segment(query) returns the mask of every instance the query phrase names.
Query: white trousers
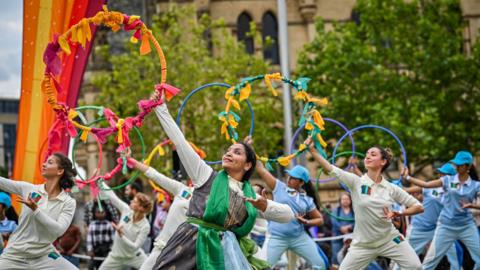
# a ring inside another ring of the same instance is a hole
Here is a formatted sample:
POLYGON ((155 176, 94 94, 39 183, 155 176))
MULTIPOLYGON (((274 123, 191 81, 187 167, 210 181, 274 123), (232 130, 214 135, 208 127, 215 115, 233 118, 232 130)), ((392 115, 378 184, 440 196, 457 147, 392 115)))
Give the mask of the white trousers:
POLYGON ((67 260, 60 255, 55 253, 57 255, 46 255, 42 257, 33 259, 27 258, 19 260, 10 258, 7 258, 3 256, 0 257, 0 270, 23 270, 27 269, 36 270, 78 270, 78 268, 72 264, 67 260))
POLYGON ((139 269, 147 258, 144 252, 143 251, 139 252, 137 256, 128 258, 118 257, 111 256, 110 253, 100 267, 100 270, 106 270, 121 269, 125 266, 129 266, 135 268, 135 269, 139 269))
POLYGON ((389 258, 398 264, 401 269, 410 270, 422 270, 422 265, 417 255, 408 242, 404 240, 398 243, 392 240, 381 246, 376 248, 359 247, 355 245, 351 245, 345 257, 340 266, 339 270, 358 270, 366 268, 368 264, 379 256, 381 256, 389 258))
POLYGON ((143 263, 140 269, 141 270, 152 270, 153 267, 156 262, 157 259, 161 253, 161 251, 163 250, 156 246, 155 245, 148 257, 143 263))

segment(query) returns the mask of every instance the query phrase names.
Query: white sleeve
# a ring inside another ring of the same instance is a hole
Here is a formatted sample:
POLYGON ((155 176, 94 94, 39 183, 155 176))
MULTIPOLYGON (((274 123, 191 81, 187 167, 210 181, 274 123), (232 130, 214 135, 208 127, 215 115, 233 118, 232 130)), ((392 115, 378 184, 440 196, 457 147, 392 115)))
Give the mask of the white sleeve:
POLYGON ((269 220, 281 223, 287 223, 295 219, 295 216, 292 210, 288 205, 272 201, 273 200, 267 200, 267 207, 265 211, 266 212, 258 211, 259 215, 259 217, 269 220))
POLYGON ((53 219, 49 216, 42 210, 38 207, 34 212, 34 217, 42 224, 47 228, 50 235, 54 236, 52 240, 54 240, 63 235, 71 224, 75 211, 76 205, 76 201, 73 199, 68 199, 65 204, 57 220, 53 219))
POLYGON ((328 175, 333 176, 346 185, 349 189, 353 189, 355 187, 355 183, 359 183, 360 179, 360 177, 352 173, 348 172, 345 171, 337 167, 332 165, 332 171, 328 175))
POLYGON ((110 188, 106 183, 102 181, 101 184, 101 194, 102 194, 108 197, 113 205, 120 211, 121 215, 123 215, 128 212, 130 211, 130 209, 129 205, 120 199, 110 188))
POLYGON ((393 192, 393 198, 397 203, 401 205, 405 205, 406 207, 410 207, 414 205, 421 205, 421 204, 418 200, 401 188, 397 186, 393 185, 392 185, 394 189, 393 192))
POLYGON ((187 186, 178 181, 177 181, 166 176, 158 172, 158 171, 151 167, 150 166, 144 174, 151 179, 157 184, 164 189, 170 193, 174 196, 180 195, 182 191, 182 190, 187 189, 187 186))
POLYGON ((22 181, 18 181, 0 177, 0 189, 9 193, 19 195, 23 197, 23 195, 27 189, 30 190, 32 189, 34 185, 30 183, 22 181))
POLYGON ((209 178, 213 171, 213 169, 202 160, 187 141, 179 128, 171 116, 166 105, 164 104, 156 107, 155 112, 163 128, 167 135, 174 144, 180 159, 189 176, 192 180, 195 188, 201 187, 209 178))
POLYGON ((126 237, 124 236, 122 237, 122 241, 128 246, 134 249, 138 249, 142 247, 147 238, 148 235, 150 231, 150 226, 147 221, 147 223, 140 229, 140 233, 137 236, 134 242, 133 242, 126 237))

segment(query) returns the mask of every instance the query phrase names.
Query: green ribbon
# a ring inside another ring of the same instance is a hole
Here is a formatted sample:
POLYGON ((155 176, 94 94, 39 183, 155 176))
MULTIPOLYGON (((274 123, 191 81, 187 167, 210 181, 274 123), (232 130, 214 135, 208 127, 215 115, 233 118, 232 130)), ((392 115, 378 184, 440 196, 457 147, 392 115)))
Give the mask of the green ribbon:
MULTIPOLYGON (((199 225, 198 232, 198 237, 196 243, 196 265, 199 270, 210 270, 225 269, 224 255, 219 232, 225 231, 224 223, 228 213, 229 205, 229 182, 227 173, 222 170, 217 175, 213 181, 205 211, 201 222, 194 219, 189 219, 194 223, 199 225)), ((246 202, 246 209, 248 216, 244 223, 239 227, 232 229, 238 239, 245 237, 252 229, 255 223, 257 211, 251 203, 246 202)), ((250 185, 249 181, 245 181, 243 187, 244 196, 250 198, 255 198, 255 193, 250 185)))

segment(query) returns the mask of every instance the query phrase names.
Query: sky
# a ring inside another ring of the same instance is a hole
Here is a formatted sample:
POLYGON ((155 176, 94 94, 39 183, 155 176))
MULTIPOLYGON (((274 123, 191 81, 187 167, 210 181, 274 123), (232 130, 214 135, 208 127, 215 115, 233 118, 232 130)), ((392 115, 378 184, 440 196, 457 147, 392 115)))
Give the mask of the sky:
POLYGON ((0 98, 14 98, 18 99, 20 96, 21 68, 22 37, 23 9, 23 0, 1 0, 0 16, 2 19, 2 35, 3 37, 0 43, 0 98))

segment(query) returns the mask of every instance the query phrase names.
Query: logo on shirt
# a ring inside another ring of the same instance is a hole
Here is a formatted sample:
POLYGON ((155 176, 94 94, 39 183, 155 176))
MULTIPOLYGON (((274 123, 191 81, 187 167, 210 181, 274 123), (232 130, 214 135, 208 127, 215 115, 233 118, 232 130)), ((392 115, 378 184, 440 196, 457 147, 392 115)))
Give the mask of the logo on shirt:
POLYGON ((400 235, 396 237, 392 240, 397 244, 399 244, 404 241, 404 239, 402 235, 400 235))
POLYGON ((183 198, 189 200, 192 196, 193 195, 189 192, 185 190, 183 190, 181 196, 183 198))
POLYGON ((48 254, 48 257, 54 260, 58 259, 60 256, 60 255, 55 252, 52 252, 48 254))
POLYGON ((367 185, 362 185, 361 188, 361 194, 367 195, 371 195, 371 191, 372 191, 371 187, 367 185))
POLYGON ((130 218, 127 216, 125 216, 123 220, 126 224, 127 223, 130 221, 130 218))
POLYGON ((33 200, 34 201, 36 202, 34 203, 38 203, 42 196, 39 194, 35 192, 32 192, 29 194, 29 198, 33 200))
POLYGON ((457 189, 458 189, 459 185, 459 183, 455 183, 451 182, 450 184, 450 188, 457 189))

